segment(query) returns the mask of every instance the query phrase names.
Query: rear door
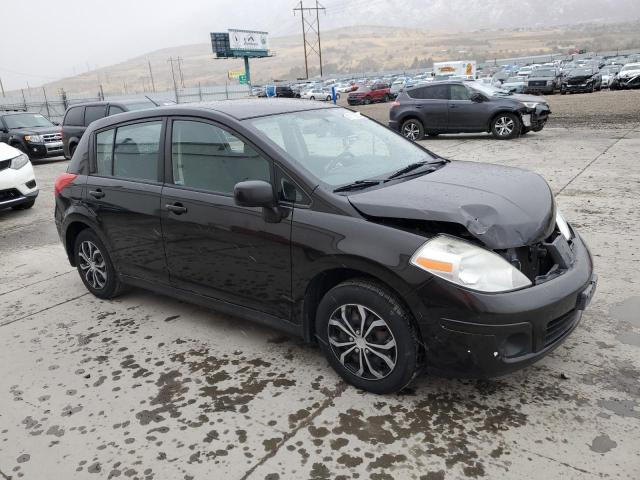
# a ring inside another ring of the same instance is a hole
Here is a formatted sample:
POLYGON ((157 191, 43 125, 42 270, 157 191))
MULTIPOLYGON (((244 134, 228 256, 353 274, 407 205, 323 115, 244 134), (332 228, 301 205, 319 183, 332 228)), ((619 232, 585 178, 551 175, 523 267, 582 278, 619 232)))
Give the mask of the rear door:
POLYGON ((274 223, 267 222, 262 208, 237 207, 233 198, 233 190, 236 183, 246 180, 263 180, 274 184, 272 162, 245 141, 224 126, 209 121, 190 118, 173 118, 170 123, 166 154, 168 166, 162 197, 162 221, 167 259, 171 282, 179 288, 264 312, 277 317, 289 319, 291 312, 291 278, 290 237, 292 212, 280 222, 274 223))
POLYGON ((413 100, 413 105, 423 124, 426 132, 432 131, 437 132, 448 130, 448 87, 445 83, 441 85, 431 85, 407 90, 407 94, 413 100))
POLYGON ((163 157, 162 140, 164 136, 164 121, 160 117, 124 124, 97 132, 92 139, 92 154, 91 171, 87 181, 85 195, 86 202, 95 215, 95 219, 106 238, 111 255, 119 272, 134 277, 167 283, 168 279, 160 220, 160 196, 162 187, 163 171, 162 167, 163 157))

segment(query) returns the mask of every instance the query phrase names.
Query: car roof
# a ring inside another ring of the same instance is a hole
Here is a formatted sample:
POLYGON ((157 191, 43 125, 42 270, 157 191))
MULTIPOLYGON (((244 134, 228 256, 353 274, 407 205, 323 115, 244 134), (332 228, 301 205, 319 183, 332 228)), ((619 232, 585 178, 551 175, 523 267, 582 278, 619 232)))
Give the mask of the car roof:
POLYGON ((165 115, 187 115, 197 113, 216 112, 238 120, 281 114, 341 107, 331 104, 323 104, 292 99, 247 99, 227 100, 193 103, 189 103, 164 106, 124 113, 97 120, 91 124, 97 129, 117 124, 127 121, 131 121, 165 115))
POLYGON ((39 112, 21 111, 20 110, 16 111, 10 111, 0 110, 0 115, 5 116, 9 115, 26 114, 36 114, 43 115, 39 112))

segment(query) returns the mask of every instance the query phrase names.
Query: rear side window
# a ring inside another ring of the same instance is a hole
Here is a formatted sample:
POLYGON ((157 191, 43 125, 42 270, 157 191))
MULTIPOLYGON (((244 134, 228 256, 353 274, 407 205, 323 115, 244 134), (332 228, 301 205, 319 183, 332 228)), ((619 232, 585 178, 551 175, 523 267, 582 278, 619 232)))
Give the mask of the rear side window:
POLYGON ((85 112, 85 121, 84 125, 86 126, 90 125, 90 123, 94 121, 105 117, 106 106, 102 105, 100 106, 87 106, 85 112))
POLYGON ((73 107, 68 110, 63 123, 64 125, 77 126, 84 126, 84 107, 73 107))
POLYGON ((158 181, 158 164, 160 145, 160 134, 163 126, 161 121, 128 125, 117 128, 113 151, 113 176, 128 179, 154 181, 158 181))
POLYGON ((100 132, 96 134, 96 168, 94 174, 101 176, 112 176, 124 179, 158 181, 158 167, 162 121, 155 121, 129 125, 100 132))
POLYGON ((202 122, 175 120, 172 126, 172 156, 173 184, 225 194, 231 194, 236 183, 247 180, 260 180, 271 182, 270 163, 251 147, 232 134, 214 125, 202 122))
POLYGON ((112 168, 113 152, 114 129, 98 133, 96 136, 96 173, 101 176, 112 176, 113 172, 112 168))
POLYGON ((418 99, 425 99, 448 100, 448 85, 433 85, 419 88, 412 89, 407 91, 407 93, 411 98, 418 99))

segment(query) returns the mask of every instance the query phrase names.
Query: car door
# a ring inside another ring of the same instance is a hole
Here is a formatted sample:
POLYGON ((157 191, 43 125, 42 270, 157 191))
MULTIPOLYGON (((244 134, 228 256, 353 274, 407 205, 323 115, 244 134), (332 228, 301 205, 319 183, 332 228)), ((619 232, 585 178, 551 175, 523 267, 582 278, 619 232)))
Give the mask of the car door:
POLYGON ((4 118, 0 116, 0 142, 7 143, 8 143, 9 135, 9 131, 7 126, 5 122, 4 123, 4 118))
POLYGON ((485 130, 488 120, 488 104, 484 102, 475 102, 471 100, 472 91, 462 84, 449 84, 449 98, 448 105, 449 109, 448 118, 449 131, 480 131, 485 130))
POLYGON ((85 192, 85 202, 93 212, 99 227, 106 238, 110 252, 118 271, 126 275, 153 281, 168 283, 168 279, 160 219, 160 198, 162 186, 162 176, 164 121, 160 117, 120 125, 99 131, 92 138, 91 170, 87 180, 85 192))
POLYGON ((448 128, 448 116, 449 112, 448 105, 448 90, 447 85, 431 85, 407 90, 407 94, 412 99, 413 107, 423 123, 426 132, 432 131, 437 132, 446 131, 448 128))
POLYGON ((68 154, 70 154, 69 144, 77 145, 83 134, 86 128, 84 125, 85 106, 73 106, 68 109, 63 120, 62 133, 63 131, 63 142, 68 154))
POLYGON ((237 206, 232 195, 235 184, 245 180, 262 180, 272 183, 272 163, 248 143, 220 124, 194 118, 172 118, 166 153, 167 162, 166 179, 162 196, 162 223, 170 280, 176 287, 289 320, 291 313, 291 269, 290 248, 291 214, 277 222, 266 221, 264 209, 237 206))

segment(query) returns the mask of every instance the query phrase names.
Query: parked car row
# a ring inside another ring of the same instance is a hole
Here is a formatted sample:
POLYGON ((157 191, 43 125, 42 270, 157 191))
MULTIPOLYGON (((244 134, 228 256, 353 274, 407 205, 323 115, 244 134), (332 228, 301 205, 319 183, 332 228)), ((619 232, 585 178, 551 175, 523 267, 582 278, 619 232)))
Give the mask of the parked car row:
POLYGON ((632 88, 640 88, 640 61, 634 56, 606 59, 602 57, 583 58, 575 61, 569 61, 522 66, 506 65, 486 79, 494 85, 513 93, 540 94, 553 94, 558 92, 562 94, 600 91, 603 88, 619 89, 632 88))

